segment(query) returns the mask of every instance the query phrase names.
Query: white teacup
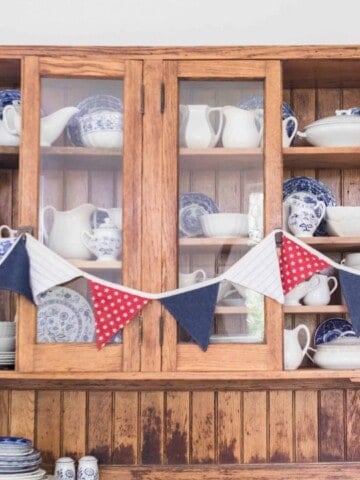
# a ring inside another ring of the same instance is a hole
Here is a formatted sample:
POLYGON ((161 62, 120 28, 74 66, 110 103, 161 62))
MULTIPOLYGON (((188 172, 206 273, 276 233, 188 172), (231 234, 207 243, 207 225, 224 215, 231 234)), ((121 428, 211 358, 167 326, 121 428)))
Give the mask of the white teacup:
POLYGON ((198 269, 190 273, 179 273, 179 286, 180 288, 187 287, 194 284, 202 281, 206 279, 206 273, 203 269, 198 269))

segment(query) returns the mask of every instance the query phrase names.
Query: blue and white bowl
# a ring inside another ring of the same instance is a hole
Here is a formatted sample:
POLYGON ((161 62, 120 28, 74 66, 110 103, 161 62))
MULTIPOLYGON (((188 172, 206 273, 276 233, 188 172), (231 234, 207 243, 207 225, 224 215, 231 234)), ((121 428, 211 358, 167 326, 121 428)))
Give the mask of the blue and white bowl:
POLYGON ((103 148, 121 148, 123 141, 123 117, 122 113, 113 111, 101 110, 84 115, 79 118, 80 136, 82 144, 86 147, 103 148))

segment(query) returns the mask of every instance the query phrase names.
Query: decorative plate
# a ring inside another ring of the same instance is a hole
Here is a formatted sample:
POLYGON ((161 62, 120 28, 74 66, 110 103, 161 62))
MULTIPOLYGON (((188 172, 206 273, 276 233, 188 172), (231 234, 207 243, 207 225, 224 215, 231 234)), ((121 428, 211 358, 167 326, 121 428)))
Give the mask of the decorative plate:
MULTIPOLYGON (((31 472, 21 473, 17 473, 16 476, 16 480, 40 480, 44 478, 46 478, 46 471, 42 469, 37 469, 31 472)), ((7 475, 8 474, 3 473, 1 475, 1 480, 14 480, 15 478, 14 472, 7 475)))
POLYGON ((199 217, 207 213, 219 213, 219 209, 215 202, 208 196, 202 193, 190 192, 191 193, 181 194, 179 200, 179 231, 181 236, 194 237, 203 235, 203 231, 201 225, 199 217))
MULTIPOLYGON (((260 94, 259 96, 253 96, 236 105, 240 108, 247 110, 258 109, 258 108, 263 109, 263 98, 260 94)), ((290 116, 296 116, 289 104, 282 102, 282 118, 283 120, 290 116)), ((289 138, 292 135, 295 125, 293 121, 290 121, 287 126, 287 131, 289 138)))
POLYGON ((67 125, 67 135, 72 145, 77 146, 83 146, 80 130, 79 118, 87 114, 103 110, 123 113, 123 105, 120 98, 110 95, 95 95, 87 97, 76 106, 80 111, 73 116, 72 116, 67 125))
POLYGON ((21 97, 21 94, 19 89, 3 89, 5 90, 0 90, 0 119, 2 119, 2 115, 3 109, 5 106, 10 105, 15 101, 20 101, 21 97))
POLYGON ((37 319, 37 342, 42 343, 65 342, 90 342, 94 341, 95 333, 95 322, 91 306, 84 297, 74 290, 64 287, 54 287, 39 296, 39 301, 37 319))
MULTIPOLYGON (((285 201, 290 195, 297 194, 307 203, 315 203, 318 201, 323 201, 326 206, 336 206, 336 199, 332 193, 325 184, 313 178, 302 176, 298 176, 285 181, 283 184, 283 201, 285 201)), ((326 223, 324 219, 323 219, 314 234, 314 236, 327 236, 326 223)))
POLYGON ((314 344, 317 345, 329 342, 341 336, 354 336, 356 335, 350 322, 341 318, 330 318, 324 321, 319 325, 315 331, 314 336, 314 344))

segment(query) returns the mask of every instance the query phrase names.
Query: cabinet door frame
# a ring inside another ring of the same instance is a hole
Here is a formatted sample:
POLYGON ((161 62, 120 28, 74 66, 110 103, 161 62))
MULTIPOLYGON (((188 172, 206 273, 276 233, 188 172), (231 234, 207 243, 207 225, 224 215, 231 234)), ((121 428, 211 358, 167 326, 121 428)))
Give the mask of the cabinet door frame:
MULTIPOLYGON (((282 158, 281 113, 282 91, 281 62, 277 61, 228 60, 185 61, 165 61, 164 75, 166 90, 166 105, 163 121, 163 168, 162 213, 163 223, 167 227, 163 229, 162 250, 164 256, 162 277, 164 290, 176 289, 177 281, 177 251, 178 233, 177 229, 178 165, 178 133, 179 79, 212 80, 220 79, 264 80, 264 96, 265 120, 263 154, 264 158, 265 228, 265 234, 281 226, 282 184, 282 158)), ((164 308, 162 312, 163 323, 162 371, 188 372, 282 370, 282 335, 283 329, 282 306, 268 297, 265 302, 265 344, 211 344, 206 352, 202 351, 198 345, 177 343, 177 322, 164 308)))
MULTIPOLYGON (((19 160, 19 225, 32 225, 36 238, 38 233, 38 224, 40 157, 39 127, 40 121, 41 77, 63 78, 118 79, 124 81, 124 115, 123 184, 123 204, 130 207, 123 209, 123 261, 123 276, 123 284, 140 290, 141 276, 141 182, 133 180, 141 178, 142 140, 142 113, 141 104, 142 60, 126 60, 116 56, 111 57, 77 58, 67 56, 59 57, 46 57, 31 56, 23 58, 22 75, 22 130, 19 160)), ((124 331, 123 343, 105 346, 102 350, 98 350, 95 343, 87 344, 36 344, 36 307, 21 296, 18 303, 18 319, 16 369, 20 372, 103 372, 138 371, 140 367, 139 334, 139 319, 134 319, 124 331)))

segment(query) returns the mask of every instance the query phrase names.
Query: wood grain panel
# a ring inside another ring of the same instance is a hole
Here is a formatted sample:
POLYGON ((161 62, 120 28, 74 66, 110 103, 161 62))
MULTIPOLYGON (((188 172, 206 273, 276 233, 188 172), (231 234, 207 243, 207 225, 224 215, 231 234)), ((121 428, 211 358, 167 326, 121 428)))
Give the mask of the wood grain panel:
POLYGON ((205 464, 214 463, 215 459, 215 397, 215 393, 210 391, 206 391, 202 392, 192 392, 192 456, 191 463, 198 464, 205 464))
POLYGON ((141 411, 140 409, 141 427, 140 439, 141 447, 141 464, 146 464, 150 465, 157 464, 161 464, 163 460, 163 443, 164 421, 164 400, 162 392, 142 392, 141 397, 141 411))
POLYGON ((344 392, 341 390, 325 390, 320 393, 319 427, 319 438, 320 442, 319 459, 321 461, 338 461, 345 460, 345 442, 344 419, 345 412, 344 409, 344 392))
POLYGON ((355 461, 359 461, 360 457, 360 425, 359 421, 360 415, 360 390, 346 390, 346 416, 344 419, 346 422, 346 460, 351 462, 355 461))
POLYGON ((138 444, 140 432, 139 429, 139 394, 136 392, 115 392, 114 395, 114 447, 112 455, 112 463, 121 465, 126 464, 133 465, 138 464, 138 444))
POLYGON ((88 397, 88 401, 87 438, 87 453, 96 457, 100 463, 105 464, 111 463, 112 443, 112 437, 113 433, 112 429, 113 421, 113 397, 112 392, 89 392, 88 397))
POLYGON ((283 391, 282 390, 269 392, 269 450, 270 462, 279 463, 289 463, 294 460, 293 439, 294 434, 293 425, 293 392, 289 391, 283 391))
POLYGON ((10 435, 21 436, 28 438, 34 441, 35 437, 35 429, 36 395, 34 390, 26 390, 20 391, 14 390, 10 392, 9 431, 10 435))
POLYGON ((185 464, 189 463, 190 425, 190 396, 189 392, 170 392, 172 391, 166 393, 165 430, 165 438, 164 461, 165 464, 185 464))
POLYGON ((4 436, 9 435, 9 412, 10 396, 10 392, 7 390, 1 390, 0 393, 0 436, 4 436))
POLYGON ((60 391, 39 391, 37 394, 36 409, 36 446, 42 453, 43 465, 53 465, 55 461, 61 454, 61 432, 60 428, 61 422, 61 395, 60 391))
POLYGON ((267 399, 267 391, 255 391, 253 392, 244 392, 243 409, 244 447, 244 463, 262 463, 266 462, 268 449, 268 444, 267 440, 268 436, 268 418, 267 414, 268 410, 267 399))
POLYGON ((233 464, 240 463, 242 456, 242 439, 241 435, 242 431, 241 404, 242 400, 240 392, 233 392, 219 391, 217 398, 217 430, 216 434, 218 455, 217 453, 218 463, 223 464, 233 464))
POLYGON ((118 58, 111 60, 105 57, 91 58, 89 57, 81 59, 74 58, 70 56, 63 56, 59 58, 47 57, 42 58, 40 64, 40 69, 41 75, 49 77, 64 77, 71 76, 91 78, 102 78, 106 75, 106 78, 121 78, 124 74, 124 63, 118 58))
POLYGON ((317 391, 308 390, 304 391, 300 390, 295 390, 295 410, 294 414, 295 430, 295 460, 300 463, 307 462, 314 462, 318 461, 318 404, 317 391))
POLYGON ((67 456, 77 459, 86 454, 86 437, 87 415, 87 399, 85 391, 77 390, 75 391, 64 391, 62 394, 62 407, 61 426, 62 446, 61 444, 62 455, 67 456))

